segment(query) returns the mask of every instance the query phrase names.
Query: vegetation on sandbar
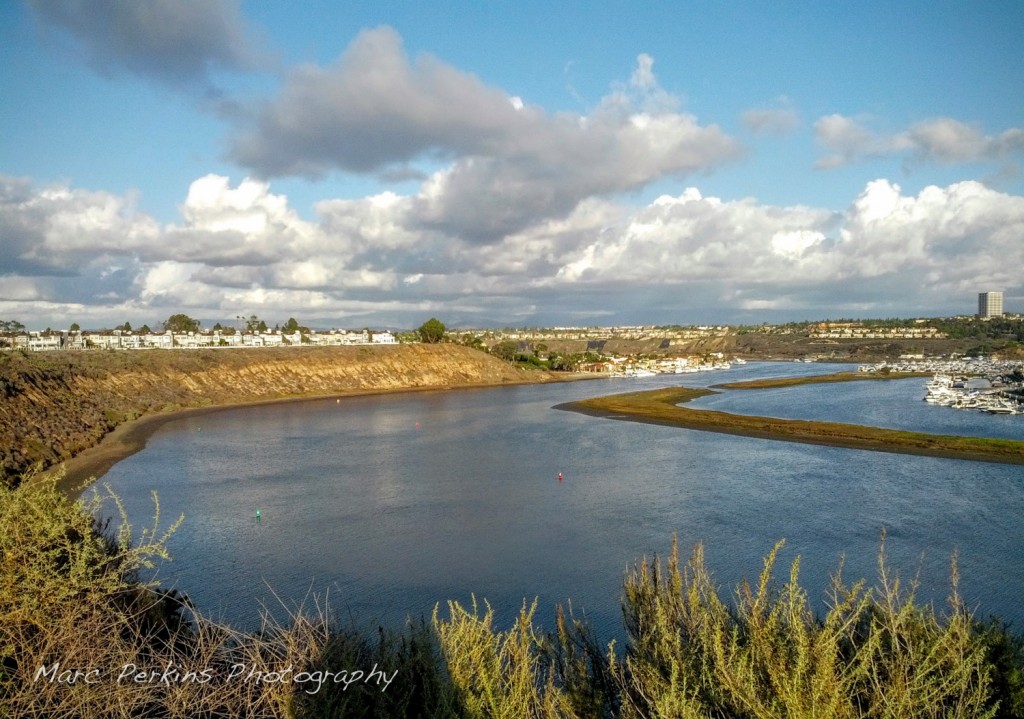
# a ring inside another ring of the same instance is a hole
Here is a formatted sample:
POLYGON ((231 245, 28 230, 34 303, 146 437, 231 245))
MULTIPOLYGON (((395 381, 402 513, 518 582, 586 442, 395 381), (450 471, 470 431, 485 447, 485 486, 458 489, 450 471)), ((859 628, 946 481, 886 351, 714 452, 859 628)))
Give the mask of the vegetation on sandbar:
POLYGON ((768 439, 860 449, 1003 463, 1024 464, 1024 441, 963 436, 941 435, 833 422, 782 419, 758 416, 741 415, 705 409, 696 410, 677 405, 708 394, 716 394, 712 390, 677 387, 599 397, 560 405, 556 408, 597 416, 674 426, 689 429, 768 439))

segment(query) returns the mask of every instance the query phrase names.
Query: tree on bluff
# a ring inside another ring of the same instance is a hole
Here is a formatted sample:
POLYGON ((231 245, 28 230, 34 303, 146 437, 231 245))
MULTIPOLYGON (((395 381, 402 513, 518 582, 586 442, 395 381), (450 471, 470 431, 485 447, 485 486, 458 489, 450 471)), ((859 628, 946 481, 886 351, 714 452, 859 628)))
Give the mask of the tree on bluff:
POLYGON ((441 342, 445 335, 446 329, 445 325, 434 317, 422 324, 418 330, 422 342, 427 343, 437 343, 441 342))
POLYGON ((265 321, 261 319, 256 315, 252 313, 246 322, 246 331, 250 333, 264 333, 268 331, 268 327, 265 321))
POLYGON ((518 343, 511 340, 505 340, 496 344, 490 348, 490 353, 499 358, 509 362, 514 363, 518 352, 518 343))
POLYGON ((193 319, 184 314, 175 314, 168 318, 164 323, 164 329, 175 333, 194 332, 199 332, 199 324, 198 320, 193 319))

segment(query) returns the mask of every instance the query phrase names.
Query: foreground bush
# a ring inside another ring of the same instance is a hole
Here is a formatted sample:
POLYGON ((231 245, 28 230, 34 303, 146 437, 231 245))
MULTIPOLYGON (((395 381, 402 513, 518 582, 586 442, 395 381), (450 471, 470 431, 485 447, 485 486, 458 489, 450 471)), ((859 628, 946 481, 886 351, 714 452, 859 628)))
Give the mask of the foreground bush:
POLYGON ((456 716, 453 692, 444 679, 432 630, 423 622, 400 635, 381 631, 375 641, 358 632, 338 630, 322 605, 289 613, 286 622, 278 622, 266 611, 261 630, 245 634, 206 619, 191 607, 186 597, 139 581, 139 571, 153 566, 153 559, 169 559, 165 544, 182 519, 161 531, 157 500, 153 526, 142 531, 133 545, 131 528, 115 495, 93 492, 87 501, 72 502, 56 488, 57 481, 26 480, 16 489, 0 486, 0 717, 27 717, 101 719, 105 717, 265 717, 456 716), (122 515, 118 531, 110 535, 107 524, 94 521, 111 502, 122 515))
POLYGON ((885 563, 884 545, 879 557, 879 586, 867 591, 861 581, 849 588, 836 573, 825 618, 816 618, 798 581, 799 558, 793 562, 787 584, 775 590, 771 581, 778 545, 767 558, 756 589, 744 583, 738 591, 734 608, 729 608, 720 600, 698 546, 686 567, 681 570, 675 545, 664 576, 657 563, 641 565, 626 581, 626 619, 631 641, 623 662, 615 668, 623 689, 623 717, 836 717, 941 717, 980 718, 996 716, 991 688, 993 672, 985 645, 972 630, 973 622, 957 594, 955 569, 948 611, 942 618, 931 608, 915 604, 913 588, 905 588, 885 563))
POLYGON ((291 612, 279 623, 268 612, 259 631, 243 633, 203 618, 182 596, 139 581, 139 571, 167 556, 166 543, 179 521, 161 530, 158 503, 153 524, 135 538, 123 512, 117 532, 94 520, 116 496, 94 492, 87 501, 71 502, 51 482, 25 481, 18 489, 0 488, 0 717, 482 717, 810 719, 999 718, 1024 716, 1024 641, 999 622, 974 622, 958 595, 955 561, 948 607, 941 612, 915 601, 914 592, 887 566, 883 541, 876 586, 844 583, 840 571, 834 576, 824 617, 816 615, 798 581, 799 558, 780 587, 773 577, 779 545, 768 555, 756 586, 742 584, 728 603, 720 596, 698 546, 684 566, 674 543, 667 561, 640 561, 626 579, 623 599, 625 646, 602 646, 586 622, 558 609, 555 629, 548 634, 533 626, 535 601, 507 631, 494 627, 491 607, 448 602, 446 617, 438 606, 431 621, 410 622, 403 631, 338 626, 322 604, 291 612))

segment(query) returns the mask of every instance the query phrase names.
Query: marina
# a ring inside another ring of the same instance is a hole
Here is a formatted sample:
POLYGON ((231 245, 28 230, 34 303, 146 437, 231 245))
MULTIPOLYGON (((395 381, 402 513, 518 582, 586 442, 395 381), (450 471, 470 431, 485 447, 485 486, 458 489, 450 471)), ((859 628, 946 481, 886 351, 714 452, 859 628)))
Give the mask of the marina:
POLYGON ((860 366, 858 371, 872 373, 933 373, 932 378, 926 383, 924 401, 929 404, 950 408, 1004 415, 1015 415, 1024 414, 1024 362, 978 357, 974 358, 962 358, 884 362, 860 366))

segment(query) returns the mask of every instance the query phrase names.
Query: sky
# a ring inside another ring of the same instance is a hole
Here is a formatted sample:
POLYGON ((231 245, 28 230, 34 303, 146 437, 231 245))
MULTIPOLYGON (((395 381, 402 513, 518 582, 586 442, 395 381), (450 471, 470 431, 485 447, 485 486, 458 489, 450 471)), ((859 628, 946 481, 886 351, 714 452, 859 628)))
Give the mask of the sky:
POLYGON ((0 3, 0 319, 20 321, 31 329, 151 324, 183 312, 210 325, 256 314, 272 325, 294 317, 312 327, 409 329, 434 316, 451 327, 597 326, 632 324, 756 324, 833 318, 929 317, 974 313, 979 291, 1003 290, 1007 312, 1024 311, 1024 2, 1001 2, 485 2, 154 0, 8 0, 0 3))

